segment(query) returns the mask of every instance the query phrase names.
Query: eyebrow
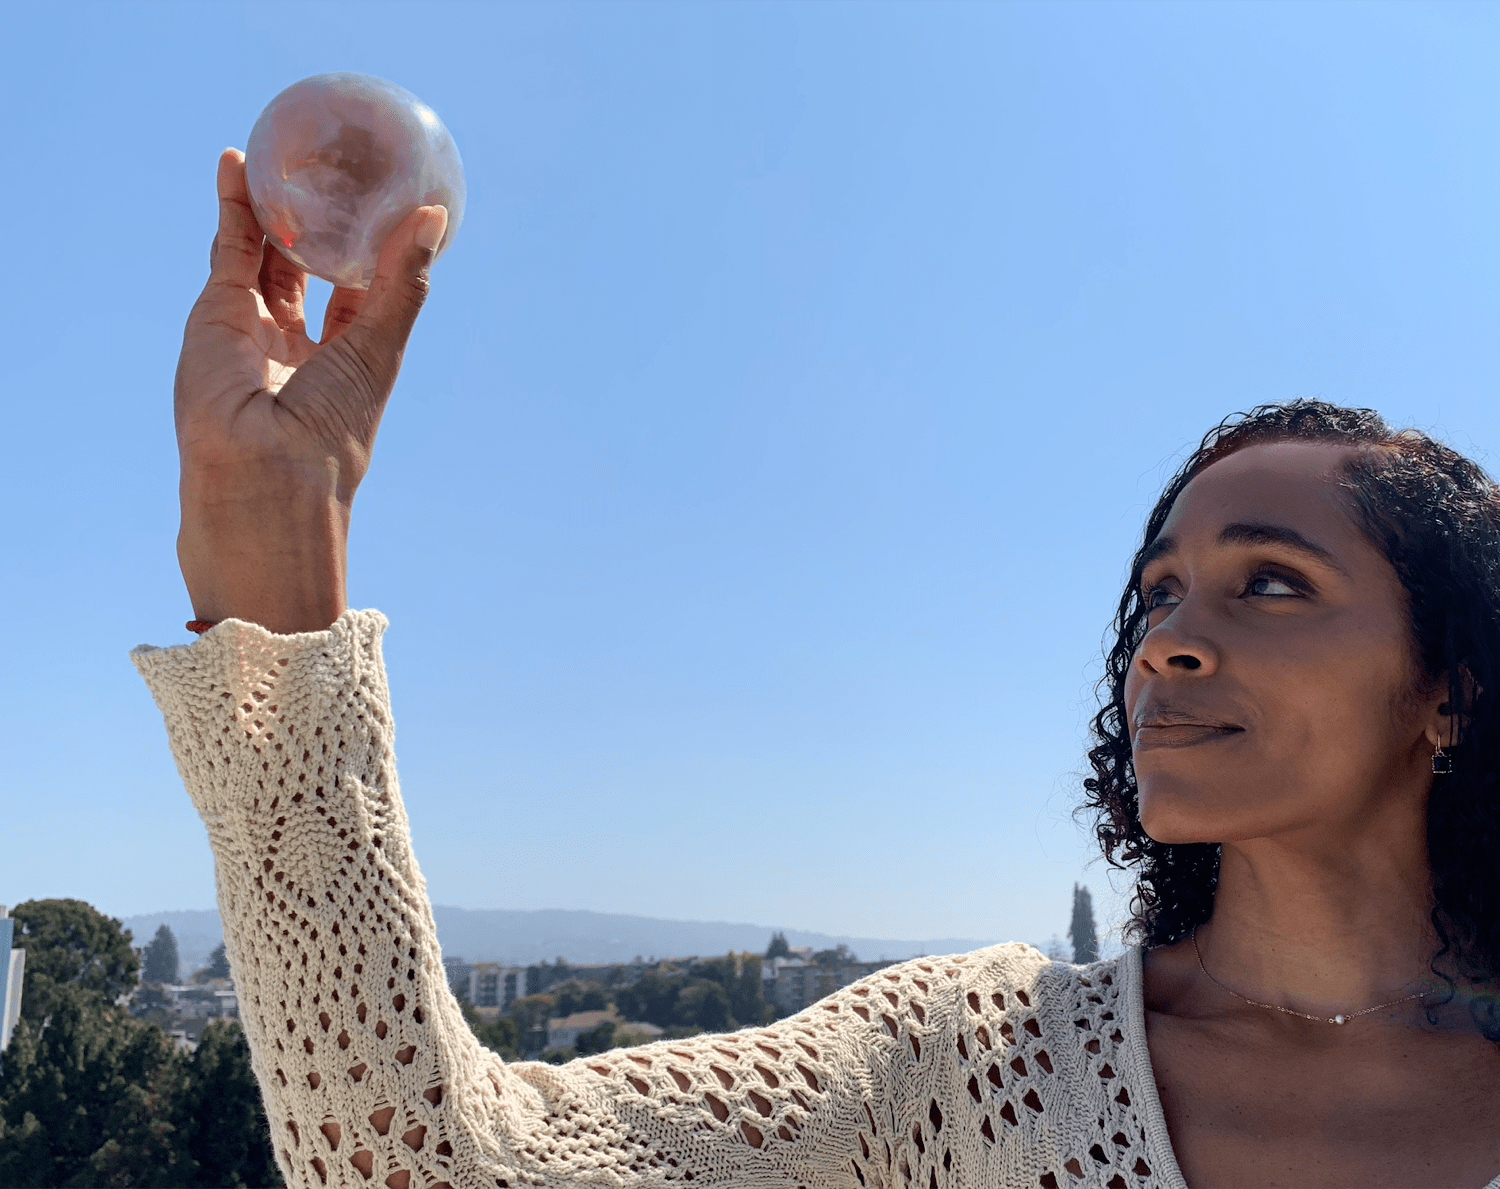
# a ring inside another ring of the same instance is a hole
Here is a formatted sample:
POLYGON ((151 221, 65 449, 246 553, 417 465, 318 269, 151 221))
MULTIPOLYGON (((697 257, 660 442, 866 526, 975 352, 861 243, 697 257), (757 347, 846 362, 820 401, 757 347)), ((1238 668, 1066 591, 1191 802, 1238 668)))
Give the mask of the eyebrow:
MULTIPOLYGON (((1278 545, 1326 565, 1347 576, 1347 572, 1330 551, 1310 540, 1294 529, 1281 525, 1262 523, 1235 522, 1225 526, 1218 535, 1218 543, 1226 545, 1278 545)), ((1153 562, 1176 551, 1179 542, 1171 536, 1159 536, 1143 552, 1140 568, 1143 570, 1153 562)))

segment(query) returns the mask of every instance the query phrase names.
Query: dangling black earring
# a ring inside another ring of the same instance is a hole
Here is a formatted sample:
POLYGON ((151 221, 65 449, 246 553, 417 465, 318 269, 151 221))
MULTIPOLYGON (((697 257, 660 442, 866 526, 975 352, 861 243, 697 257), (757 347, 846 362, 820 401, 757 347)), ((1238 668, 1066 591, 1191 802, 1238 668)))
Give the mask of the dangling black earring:
POLYGON ((1444 752, 1439 743, 1431 758, 1431 769, 1433 774, 1447 775, 1453 773, 1453 757, 1444 752))

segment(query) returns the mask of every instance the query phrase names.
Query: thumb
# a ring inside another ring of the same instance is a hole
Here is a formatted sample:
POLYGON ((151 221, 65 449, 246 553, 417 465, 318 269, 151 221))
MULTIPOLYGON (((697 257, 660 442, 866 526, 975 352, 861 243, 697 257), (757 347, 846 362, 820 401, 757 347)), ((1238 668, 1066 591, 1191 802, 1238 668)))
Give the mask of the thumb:
POLYGON ((448 212, 442 205, 420 207, 400 223, 383 244, 374 277, 360 311, 344 336, 358 343, 358 352, 383 388, 388 390, 394 383, 406 342, 430 289, 429 269, 447 228, 448 212))

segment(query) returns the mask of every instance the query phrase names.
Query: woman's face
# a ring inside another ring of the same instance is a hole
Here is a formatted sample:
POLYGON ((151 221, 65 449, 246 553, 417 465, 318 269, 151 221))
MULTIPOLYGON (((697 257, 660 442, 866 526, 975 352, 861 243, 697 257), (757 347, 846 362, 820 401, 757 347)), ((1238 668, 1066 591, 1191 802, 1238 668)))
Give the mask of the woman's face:
POLYGON ((1250 446, 1208 467, 1183 490, 1148 555, 1142 582, 1149 610, 1148 629, 1125 685, 1143 829, 1160 843, 1223 842, 1335 829, 1342 838, 1393 814, 1407 817, 1424 803, 1443 690, 1418 677, 1405 593, 1391 565, 1357 528, 1338 485, 1340 469, 1353 453, 1342 446, 1291 442, 1250 446))

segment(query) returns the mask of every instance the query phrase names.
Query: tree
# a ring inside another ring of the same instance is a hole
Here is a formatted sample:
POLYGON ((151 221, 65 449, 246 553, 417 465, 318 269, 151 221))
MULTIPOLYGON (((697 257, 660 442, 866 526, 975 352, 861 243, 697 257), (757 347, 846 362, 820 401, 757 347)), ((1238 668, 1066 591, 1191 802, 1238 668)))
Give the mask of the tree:
POLYGON ((507 1013, 513 1021, 517 1030, 517 1043, 522 1055, 536 1053, 545 1047, 548 1021, 555 1013, 556 1000, 551 994, 536 994, 518 998, 511 1003, 507 1013))
POLYGON ((258 1087, 250 1070, 248 1049, 236 1029, 231 1043, 228 1024, 211 1026, 191 1060, 156 1027, 137 1020, 115 1002, 135 987, 138 964, 128 931, 79 900, 25 902, 14 910, 20 929, 15 942, 27 950, 21 1019, 0 1067, 0 1185, 51 1186, 74 1185, 147 1186, 169 1189, 192 1186, 279 1186, 258 1087))
POLYGON ((549 993, 555 998, 555 1014, 560 1017, 565 1017, 581 1011, 604 1010, 608 1005, 608 1000, 602 986, 594 982, 587 982, 574 978, 553 987, 549 993))
POLYGON ((642 1021, 666 1027, 673 1023, 677 997, 686 976, 663 975, 656 971, 648 971, 632 985, 616 989, 615 1000, 619 1012, 630 1020, 642 1021))
POLYGON ((131 945, 132 936, 117 920, 103 916, 82 900, 55 900, 28 901, 17 906, 12 913, 18 925, 13 945, 26 950, 25 968, 26 994, 23 998, 23 1017, 38 1022, 45 1016, 45 1005, 32 995, 34 983, 39 988, 69 983, 99 994, 112 1003, 133 989, 138 982, 139 960, 131 945))
POLYGON ((222 941, 211 953, 207 965, 193 973, 193 982, 201 984, 214 979, 223 979, 230 978, 231 974, 224 943, 222 941))
POLYGON ((1074 884, 1072 919, 1068 933, 1073 945, 1073 959, 1075 963, 1084 964, 1096 961, 1098 957, 1098 942, 1090 890, 1078 884, 1074 884))
POLYGON ((857 961, 857 956, 851 952, 846 944, 841 944, 834 948, 816 952, 811 959, 812 964, 825 967, 834 968, 847 965, 857 961))
POLYGON ((615 1021, 606 1019, 592 1029, 582 1032, 577 1038, 573 1047, 579 1056, 590 1055, 607 1051, 613 1047, 613 1038, 617 1026, 615 1021))
POLYGON ((765 954, 766 959, 772 959, 778 957, 791 957, 791 949, 783 932, 775 932, 772 937, 765 954))
POLYGON ((173 1187, 191 1184, 192 1166, 178 1150, 177 1122, 182 1115, 183 1058, 159 1028, 136 1023, 123 1009, 74 984, 62 983, 49 989, 47 1015, 36 1024, 23 1018, 5 1056, 5 1074, 0 1096, 0 1185, 35 1186, 94 1184, 173 1187))
POLYGON ((170 928, 163 923, 143 952, 143 967, 141 975, 142 982, 164 984, 177 982, 179 962, 177 944, 170 928))
POLYGON ((744 1024, 760 1024, 775 1018, 774 1011, 768 1016, 761 988, 759 960, 750 955, 731 955, 697 962, 687 972, 665 973, 651 970, 631 985, 614 990, 616 1007, 628 1020, 645 1021, 673 1031, 674 1035, 690 1035, 703 1030, 730 1030, 744 1024))
POLYGON ((171 998, 159 984, 144 984, 138 988, 131 1000, 129 1007, 130 1013, 137 1019, 145 1023, 154 1023, 166 1031, 174 1015, 175 1006, 171 998))
POLYGON ((520 1034, 516 1022, 508 1016, 498 1015, 490 1019, 477 1018, 472 1021, 470 1026, 476 1037, 483 1046, 490 1049, 506 1060, 517 1060, 520 1055, 520 1034))
POLYGON ((723 1031, 735 1027, 728 994, 718 982, 702 979, 694 979, 680 990, 675 1007, 673 1023, 681 1025, 692 1025, 704 1031, 723 1031))
POLYGON ((709 959, 695 964, 688 973, 694 977, 711 979, 724 988, 728 995, 732 1020, 730 1027, 768 1023, 776 1017, 774 1010, 768 1016, 761 977, 761 957, 747 952, 739 956, 732 952, 723 958, 709 959))
POLYGON ((228 1189, 269 1189, 283 1185, 268 1139, 269 1128, 259 1087, 253 1075, 249 1046, 237 1021, 219 1020, 207 1025, 190 1060, 184 1104, 186 1122, 183 1128, 186 1150, 195 1167, 193 1186, 224 1186, 228 1189))

